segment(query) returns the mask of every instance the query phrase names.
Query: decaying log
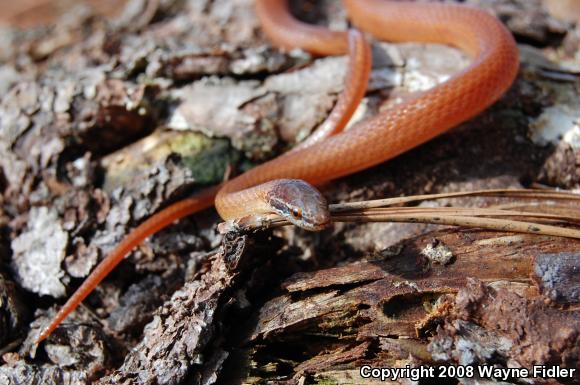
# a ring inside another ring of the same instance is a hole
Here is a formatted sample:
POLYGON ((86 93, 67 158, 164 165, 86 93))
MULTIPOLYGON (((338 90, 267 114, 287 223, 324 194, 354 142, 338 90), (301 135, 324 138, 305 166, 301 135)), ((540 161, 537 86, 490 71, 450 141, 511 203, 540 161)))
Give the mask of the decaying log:
POLYGON ((190 281, 163 306, 145 330, 142 342, 125 357, 125 362, 117 371, 99 382, 109 384, 124 382, 178 384, 185 380, 199 384, 212 383, 212 375, 222 379, 242 373, 242 383, 253 383, 253 378, 273 379, 292 372, 297 384, 300 378, 329 378, 339 381, 364 364, 378 367, 446 363, 466 365, 486 364, 515 365, 559 365, 572 368, 578 360, 577 310, 565 310, 558 302, 546 302, 546 295, 561 298, 576 287, 569 279, 550 283, 552 289, 548 291, 536 283, 552 280, 545 271, 577 270, 580 258, 577 252, 580 242, 558 238, 448 229, 413 238, 353 263, 334 268, 294 274, 280 284, 275 284, 276 272, 267 277, 251 277, 262 270, 256 265, 275 258, 276 247, 265 248, 254 238, 225 239, 219 253, 209 259, 198 280, 190 281), (259 290, 266 282, 284 288, 280 295, 269 299, 259 290), (259 313, 249 317, 240 316, 257 307, 259 313), (243 369, 232 369, 241 363, 247 363, 243 369))
MULTIPOLYGON (((223 180, 229 169, 234 175, 280 153, 308 135, 327 115, 341 90, 346 61, 343 57, 316 58, 299 51, 281 52, 268 45, 248 0, 130 0, 109 9, 110 3, 63 1, 48 27, 34 22, 34 12, 4 13, 0 43, 0 358, 0 384, 239 384, 377 384, 386 382, 360 377, 360 366, 393 367, 466 364, 506 366, 555 365, 578 368, 580 339, 579 290, 580 241, 417 224, 337 224, 317 235, 286 227, 247 235, 217 233, 217 213, 210 211, 183 220, 147 240, 39 347, 32 344, 40 329, 105 254, 135 226, 167 204, 223 180), (20 32, 5 21, 29 28, 20 32)), ((444 135, 392 161, 322 187, 330 202, 345 202, 415 194, 544 185, 578 192, 580 180, 578 47, 580 28, 573 17, 555 18, 539 0, 467 0, 498 15, 514 33, 520 45, 522 68, 514 86, 488 111, 444 135)), ((442 81, 466 66, 469 58, 451 47, 411 44, 374 43, 370 89, 355 117, 357 121, 442 81)), ((306 21, 343 29, 348 25, 344 10, 333 0, 291 2, 293 12, 306 21)), ((455 200, 465 207, 518 206, 519 201, 480 197, 455 200)), ((531 380, 527 383, 579 383, 577 379, 531 380)), ((464 378, 462 384, 489 384, 492 380, 464 378)), ((449 201, 423 202, 420 207, 447 206, 449 201)))

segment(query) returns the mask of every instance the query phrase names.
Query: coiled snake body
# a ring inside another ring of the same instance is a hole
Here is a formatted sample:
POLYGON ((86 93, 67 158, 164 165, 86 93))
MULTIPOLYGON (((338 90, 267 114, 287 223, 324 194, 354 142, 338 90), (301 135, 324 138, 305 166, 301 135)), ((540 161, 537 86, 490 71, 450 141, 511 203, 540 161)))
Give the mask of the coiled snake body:
POLYGON ((299 22, 291 16, 285 0, 256 0, 256 10, 265 33, 274 44, 282 48, 301 48, 316 55, 334 55, 350 53, 350 67, 344 92, 328 120, 310 139, 292 151, 257 167, 220 186, 212 188, 170 206, 156 214, 136 228, 115 250, 102 261, 43 331, 37 341, 42 341, 139 242, 178 219, 215 204, 220 216, 226 220, 249 215, 277 213, 286 217, 294 224, 314 231, 326 226, 330 219, 326 202, 320 193, 312 186, 356 172, 385 161, 423 143, 479 113, 499 98, 511 84, 518 70, 518 56, 515 43, 509 31, 494 17, 482 11, 462 6, 431 3, 392 2, 384 0, 343 0, 351 21, 358 28, 382 40, 442 43, 458 47, 473 59, 468 67, 445 82, 405 102, 357 124, 348 130, 341 132, 365 92, 370 63, 369 50, 360 32, 337 32, 299 22))

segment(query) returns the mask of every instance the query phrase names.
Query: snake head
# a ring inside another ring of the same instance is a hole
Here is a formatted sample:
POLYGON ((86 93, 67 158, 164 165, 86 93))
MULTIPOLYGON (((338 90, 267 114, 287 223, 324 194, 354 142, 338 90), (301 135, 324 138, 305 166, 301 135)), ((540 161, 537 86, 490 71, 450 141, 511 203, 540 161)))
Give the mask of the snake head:
POLYGON ((276 181, 273 188, 268 193, 266 198, 273 211, 288 220, 295 225, 310 231, 319 231, 325 228, 330 222, 330 215, 328 205, 326 200, 318 190, 309 184, 301 180, 286 179, 276 181))

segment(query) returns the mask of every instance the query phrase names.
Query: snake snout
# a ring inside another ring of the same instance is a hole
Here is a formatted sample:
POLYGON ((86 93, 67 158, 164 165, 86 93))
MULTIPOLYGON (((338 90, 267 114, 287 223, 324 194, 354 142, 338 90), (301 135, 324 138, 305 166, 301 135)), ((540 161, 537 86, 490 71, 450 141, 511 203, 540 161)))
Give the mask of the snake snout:
POLYGON ((311 185, 301 180, 286 179, 277 181, 268 194, 267 199, 273 211, 282 216, 295 225, 310 231, 319 231, 325 228, 331 221, 330 214, 327 201, 318 190, 311 185))

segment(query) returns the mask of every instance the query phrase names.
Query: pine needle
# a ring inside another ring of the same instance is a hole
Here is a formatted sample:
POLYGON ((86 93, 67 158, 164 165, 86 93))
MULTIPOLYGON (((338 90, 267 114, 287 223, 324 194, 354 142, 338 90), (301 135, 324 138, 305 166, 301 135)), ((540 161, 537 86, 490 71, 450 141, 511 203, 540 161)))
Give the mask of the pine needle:
MULTIPOLYGON (((580 239, 580 229, 574 228, 580 226, 580 194, 547 190, 503 189, 410 196, 330 205, 332 222, 351 222, 355 223, 378 222, 392 222, 423 223, 474 228, 549 236, 555 236, 580 239), (482 196, 507 198, 525 200, 526 203, 516 202, 489 208, 455 207, 389 207, 394 205, 446 198, 469 197, 480 197, 482 196), (551 211, 550 203, 554 201, 559 202, 551 211), (527 210, 517 210, 520 206, 527 210)), ((219 231, 255 231, 263 228, 284 226, 291 223, 278 216, 269 216, 256 219, 252 217, 244 218, 222 226, 219 231)))

